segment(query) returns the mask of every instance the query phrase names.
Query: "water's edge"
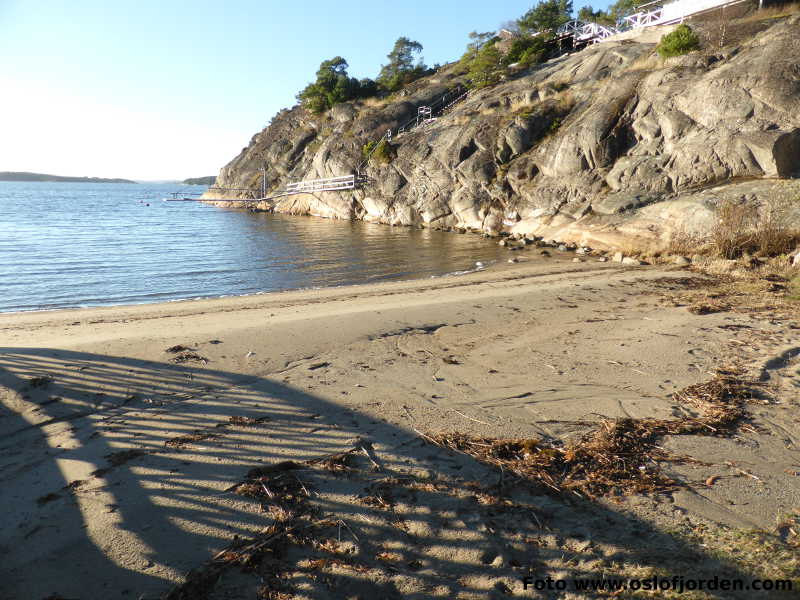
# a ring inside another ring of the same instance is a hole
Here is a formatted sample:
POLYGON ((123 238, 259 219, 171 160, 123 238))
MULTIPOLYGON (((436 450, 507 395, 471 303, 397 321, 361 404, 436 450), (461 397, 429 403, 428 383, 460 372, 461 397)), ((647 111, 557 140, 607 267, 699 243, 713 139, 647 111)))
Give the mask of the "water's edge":
POLYGON ((394 280, 424 279, 475 270, 477 261, 487 265, 507 257, 493 240, 436 231, 309 217, 301 218, 212 207, 200 202, 162 202, 174 191, 199 192, 203 187, 168 184, 141 184, 21 183, 0 182, 0 309, 1 313, 128 305, 258 294, 277 291, 322 288, 394 280))

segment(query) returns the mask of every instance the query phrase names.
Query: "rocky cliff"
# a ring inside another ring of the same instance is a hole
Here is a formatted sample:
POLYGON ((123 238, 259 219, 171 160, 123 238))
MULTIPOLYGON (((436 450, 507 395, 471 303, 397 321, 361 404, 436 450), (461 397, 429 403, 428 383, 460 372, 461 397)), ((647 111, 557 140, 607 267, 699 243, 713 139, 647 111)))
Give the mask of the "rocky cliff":
MULTIPOLYGON (((797 16, 761 26, 760 31, 724 48, 661 61, 653 51, 664 30, 653 28, 636 37, 598 44, 513 75, 496 86, 476 91, 435 121, 395 137, 384 160, 372 160, 364 171, 370 182, 360 190, 288 196, 261 206, 280 212, 372 221, 381 223, 467 229, 492 233, 533 233, 557 240, 583 242, 597 247, 618 245, 623 237, 666 240, 677 231, 700 234, 711 226, 718 203, 727 199, 748 201, 756 210, 776 195, 800 197, 797 175, 800 168, 800 20, 797 16)), ((280 112, 217 177, 218 187, 259 189, 262 163, 266 163, 268 188, 280 189, 286 182, 350 174, 362 160, 362 146, 416 115, 418 106, 432 103, 461 83, 456 66, 450 66, 408 87, 399 98, 340 104, 323 117, 315 117, 299 107, 280 112)))

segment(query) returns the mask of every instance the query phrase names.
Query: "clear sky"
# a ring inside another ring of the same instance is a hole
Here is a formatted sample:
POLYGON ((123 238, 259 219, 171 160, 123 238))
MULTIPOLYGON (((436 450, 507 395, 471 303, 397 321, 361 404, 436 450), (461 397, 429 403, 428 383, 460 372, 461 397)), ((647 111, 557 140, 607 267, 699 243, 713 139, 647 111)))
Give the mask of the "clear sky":
MULTIPOLYGON (((338 0, 191 0, 0 0, 0 171, 28 171, 77 176, 121 177, 144 180, 175 179, 216 174, 280 108, 295 105, 295 94, 312 79, 321 61, 341 54, 349 63, 352 77, 375 77, 397 37, 404 35, 423 44, 426 64, 449 62, 461 56, 470 30, 487 31, 523 14, 536 0, 338 0)), ((575 2, 575 8, 588 4, 605 8, 608 1, 575 2)))

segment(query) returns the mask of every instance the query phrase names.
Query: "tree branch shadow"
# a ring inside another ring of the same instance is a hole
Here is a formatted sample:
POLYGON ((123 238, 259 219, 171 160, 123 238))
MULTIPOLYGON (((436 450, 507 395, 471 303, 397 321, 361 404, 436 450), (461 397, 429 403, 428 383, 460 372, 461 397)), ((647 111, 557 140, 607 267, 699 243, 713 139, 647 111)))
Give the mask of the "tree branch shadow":
MULTIPOLYGON (((551 494, 530 485, 518 485, 472 458, 429 445, 410 429, 373 419, 335 403, 265 377, 246 376, 209 368, 61 350, 0 348, 0 502, 6 509, 0 542, 4 555, 1 598, 111 598, 159 599, 172 591, 170 598, 297 597, 320 598, 498 598, 521 594, 557 598, 564 592, 523 590, 522 578, 633 577, 661 574, 750 580, 749 575, 634 516, 602 504, 551 494), (290 499, 272 479, 258 476, 258 468, 290 460, 302 467, 295 475, 305 491, 290 499), (268 544, 244 562, 241 549, 278 531, 293 519, 304 527, 281 534, 280 544, 268 544), (359 448, 359 440, 369 440, 375 456, 357 450, 341 469, 314 459, 359 448), (173 587, 190 572, 212 574, 195 589, 173 587), (237 485, 248 481, 264 486, 268 493, 237 494, 237 485), (212 561, 226 548, 234 554, 212 561)), ((717 591, 711 598, 747 598, 717 591)))

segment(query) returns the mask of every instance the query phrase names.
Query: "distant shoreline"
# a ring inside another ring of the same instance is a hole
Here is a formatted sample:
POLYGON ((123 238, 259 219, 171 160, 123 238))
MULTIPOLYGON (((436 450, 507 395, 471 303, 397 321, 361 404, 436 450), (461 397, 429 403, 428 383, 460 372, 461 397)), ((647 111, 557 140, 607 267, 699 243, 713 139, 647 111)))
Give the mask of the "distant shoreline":
POLYGON ((192 185, 206 185, 210 186, 215 184, 216 176, 205 176, 207 177, 189 178, 182 181, 183 184, 192 185))
POLYGON ((45 174, 26 172, 0 172, 0 181, 15 182, 64 182, 87 183, 127 183, 132 184, 137 182, 130 180, 119 178, 76 177, 51 175, 45 174))

